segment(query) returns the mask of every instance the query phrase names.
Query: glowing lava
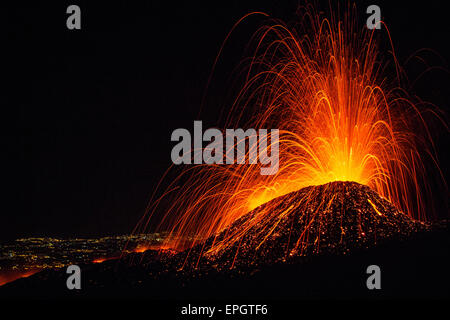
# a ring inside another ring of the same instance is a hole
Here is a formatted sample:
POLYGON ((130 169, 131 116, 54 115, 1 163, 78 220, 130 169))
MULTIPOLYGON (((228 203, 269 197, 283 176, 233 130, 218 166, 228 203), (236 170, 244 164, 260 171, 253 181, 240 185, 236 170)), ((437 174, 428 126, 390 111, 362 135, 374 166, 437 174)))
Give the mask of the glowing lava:
POLYGON ((40 269, 30 269, 32 270, 20 271, 7 271, 3 272, 0 276, 0 286, 4 285, 15 280, 28 277, 40 271, 40 269))

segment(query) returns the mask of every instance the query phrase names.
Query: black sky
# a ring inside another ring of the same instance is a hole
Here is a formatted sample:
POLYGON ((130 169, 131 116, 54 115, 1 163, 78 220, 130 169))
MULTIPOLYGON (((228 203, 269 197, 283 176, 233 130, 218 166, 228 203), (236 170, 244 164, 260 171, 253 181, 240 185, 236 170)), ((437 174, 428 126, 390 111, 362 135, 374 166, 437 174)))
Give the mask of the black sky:
MULTIPOLYGON (((95 236, 130 232, 143 213, 149 196, 163 172, 170 164, 170 132, 179 127, 191 127, 197 116, 208 76, 219 47, 236 20, 251 11, 265 11, 274 17, 289 21, 295 18, 296 1, 210 1, 206 2, 134 1, 102 2, 96 1, 65 1, 55 4, 17 4, 1 11, 7 23, 4 48, 8 56, 3 60, 6 94, 2 99, 2 128, 1 132, 3 200, 1 206, 0 239, 12 239, 24 236, 95 236), (69 4, 78 4, 82 11, 82 31, 71 31, 66 28, 66 9, 69 4)), ((389 26, 399 60, 403 61, 419 48, 432 48, 449 62, 450 58, 448 12, 443 6, 444 1, 411 2, 407 1, 377 1, 389 26)), ((229 80, 230 70, 237 65, 243 53, 243 46, 263 20, 254 18, 238 30, 227 48, 208 96, 202 120, 214 126, 229 80)), ((414 89, 419 96, 449 111, 450 99, 450 78, 447 72, 437 71, 420 81, 414 89)), ((444 173, 448 176, 448 135, 443 133, 436 142, 444 173)), ((365 8, 373 1, 357 1, 362 23, 366 19, 365 8)))

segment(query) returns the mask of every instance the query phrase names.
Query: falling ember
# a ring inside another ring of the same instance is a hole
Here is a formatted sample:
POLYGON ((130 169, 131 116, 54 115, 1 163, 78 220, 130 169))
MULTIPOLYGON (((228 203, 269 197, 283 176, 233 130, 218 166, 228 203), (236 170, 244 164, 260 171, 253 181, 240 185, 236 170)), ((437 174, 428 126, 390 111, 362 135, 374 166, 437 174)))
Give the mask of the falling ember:
POLYGON ((381 213, 373 202, 369 199, 366 201, 368 201, 371 206, 372 206, 376 213, 380 216, 382 215, 381 213))
MULTIPOLYGON (((192 239, 191 246, 219 233, 241 217, 252 210, 253 216, 238 233, 224 236, 207 250, 212 253, 241 242, 246 232, 264 221, 272 212, 270 200, 309 186, 317 186, 336 181, 349 181, 368 186, 411 218, 426 220, 424 198, 428 195, 424 158, 429 157, 435 163, 433 146, 420 104, 410 99, 407 93, 392 78, 399 79, 400 68, 394 55, 395 76, 386 73, 388 64, 381 56, 375 32, 363 26, 359 28, 354 13, 349 11, 341 17, 332 16, 324 17, 311 6, 300 9, 302 26, 291 28, 279 21, 263 26, 254 35, 255 46, 246 73, 246 81, 231 107, 225 128, 279 128, 279 171, 273 176, 261 176, 259 165, 200 165, 186 169, 169 187, 164 195, 176 194, 157 230, 169 230, 170 234, 165 243, 175 249, 183 249, 186 239, 192 239), (243 109, 254 115, 249 121, 243 122, 243 109), (265 204, 260 210, 253 210, 265 204)), ((264 241, 277 226, 262 228, 260 238, 264 241)), ((326 211, 333 201, 334 197, 318 206, 326 211)), ((150 209, 148 219, 152 217, 159 204, 158 199, 150 209)), ((376 213, 381 216, 380 210, 371 200, 366 199, 376 213)), ((279 222, 289 213, 289 208, 279 213, 279 222)), ((304 202, 315 201, 306 192, 304 202)), ((145 230, 148 220, 139 227, 145 230)))

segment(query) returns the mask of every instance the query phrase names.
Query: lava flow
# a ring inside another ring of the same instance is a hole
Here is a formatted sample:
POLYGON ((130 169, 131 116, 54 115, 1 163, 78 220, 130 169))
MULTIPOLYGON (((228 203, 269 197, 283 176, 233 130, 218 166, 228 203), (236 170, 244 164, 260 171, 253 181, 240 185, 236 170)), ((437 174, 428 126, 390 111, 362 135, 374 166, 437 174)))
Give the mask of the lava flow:
MULTIPOLYGON (((232 104, 224 128, 278 128, 280 133, 279 146, 279 172, 270 176, 261 176, 259 165, 199 165, 186 168, 170 185, 163 197, 171 197, 171 205, 163 209, 166 213, 156 229, 171 232, 163 246, 181 250, 187 246, 193 248, 200 243, 202 248, 198 255, 226 255, 229 248, 234 248, 231 261, 241 256, 251 259, 249 255, 237 255, 237 251, 243 252, 249 238, 259 239, 256 248, 264 248, 264 241, 273 236, 280 224, 295 211, 309 222, 298 225, 299 238, 286 244, 285 253, 304 249, 301 239, 306 239, 312 228, 328 228, 327 215, 339 214, 339 208, 333 205, 341 193, 313 192, 303 191, 297 204, 290 208, 288 200, 281 209, 279 202, 271 200, 310 186, 318 186, 337 181, 350 181, 366 186, 400 210, 402 216, 426 221, 426 200, 430 193, 427 181, 430 169, 439 172, 428 124, 424 115, 428 112, 439 115, 411 97, 400 85, 401 69, 396 59, 392 45, 389 51, 392 56, 389 60, 381 54, 380 38, 382 34, 392 43, 387 29, 378 33, 363 26, 358 27, 354 5, 341 16, 332 13, 328 16, 318 12, 311 4, 299 9, 299 26, 291 27, 281 21, 272 21, 259 29, 252 38, 249 47, 254 49, 245 70, 245 83, 232 104), (315 212, 308 212, 308 203, 317 203, 315 212), (435 164, 435 168, 425 165, 425 161, 435 164), (250 120, 244 118, 244 114, 251 114, 250 120), (393 70, 388 69, 392 62, 393 70), (240 228, 232 227, 241 224, 240 228)), ((361 220, 384 218, 380 208, 388 204, 372 197, 364 200, 365 209, 354 216, 361 220)), ((154 201, 138 230, 145 231, 160 203, 160 199, 154 201)), ((363 238, 366 231, 360 221, 359 236, 363 238)), ((314 239, 318 251, 321 240, 318 232, 314 239)))

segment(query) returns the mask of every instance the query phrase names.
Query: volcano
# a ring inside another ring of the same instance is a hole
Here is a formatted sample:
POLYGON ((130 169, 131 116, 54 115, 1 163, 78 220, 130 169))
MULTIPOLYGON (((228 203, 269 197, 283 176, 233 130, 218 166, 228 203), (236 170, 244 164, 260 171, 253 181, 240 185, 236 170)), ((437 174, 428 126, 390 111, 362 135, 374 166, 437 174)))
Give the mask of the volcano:
POLYGON ((430 229, 429 224, 413 220, 367 186, 352 182, 338 182, 317 186, 307 187, 272 200, 244 215, 218 234, 209 238, 204 242, 185 252, 180 253, 177 258, 185 259, 185 265, 199 266, 203 263, 222 269, 246 267, 256 267, 294 261, 302 257, 323 254, 331 254, 346 255, 355 250, 367 249, 392 239, 406 239, 415 233, 430 229))
POLYGON ((24 291, 33 296, 71 296, 101 297, 106 296, 136 296, 149 298, 180 297, 210 297, 212 287, 216 288, 214 295, 222 297, 252 296, 257 297, 332 297, 343 296, 354 297, 369 294, 364 283, 366 266, 376 263, 389 270, 388 279, 397 285, 383 291, 391 296, 411 295, 415 297, 430 293, 430 288, 439 289, 436 293, 439 297, 447 293, 449 257, 448 222, 431 224, 415 221, 399 210, 368 187, 354 182, 333 182, 324 185, 308 187, 274 199, 247 213, 219 233, 181 252, 166 250, 150 250, 128 254, 120 259, 113 259, 100 263, 80 265, 83 275, 83 289, 81 294, 68 291, 65 287, 66 272, 65 268, 45 270, 27 278, 20 279, 0 287, 0 296, 22 296, 24 291))

